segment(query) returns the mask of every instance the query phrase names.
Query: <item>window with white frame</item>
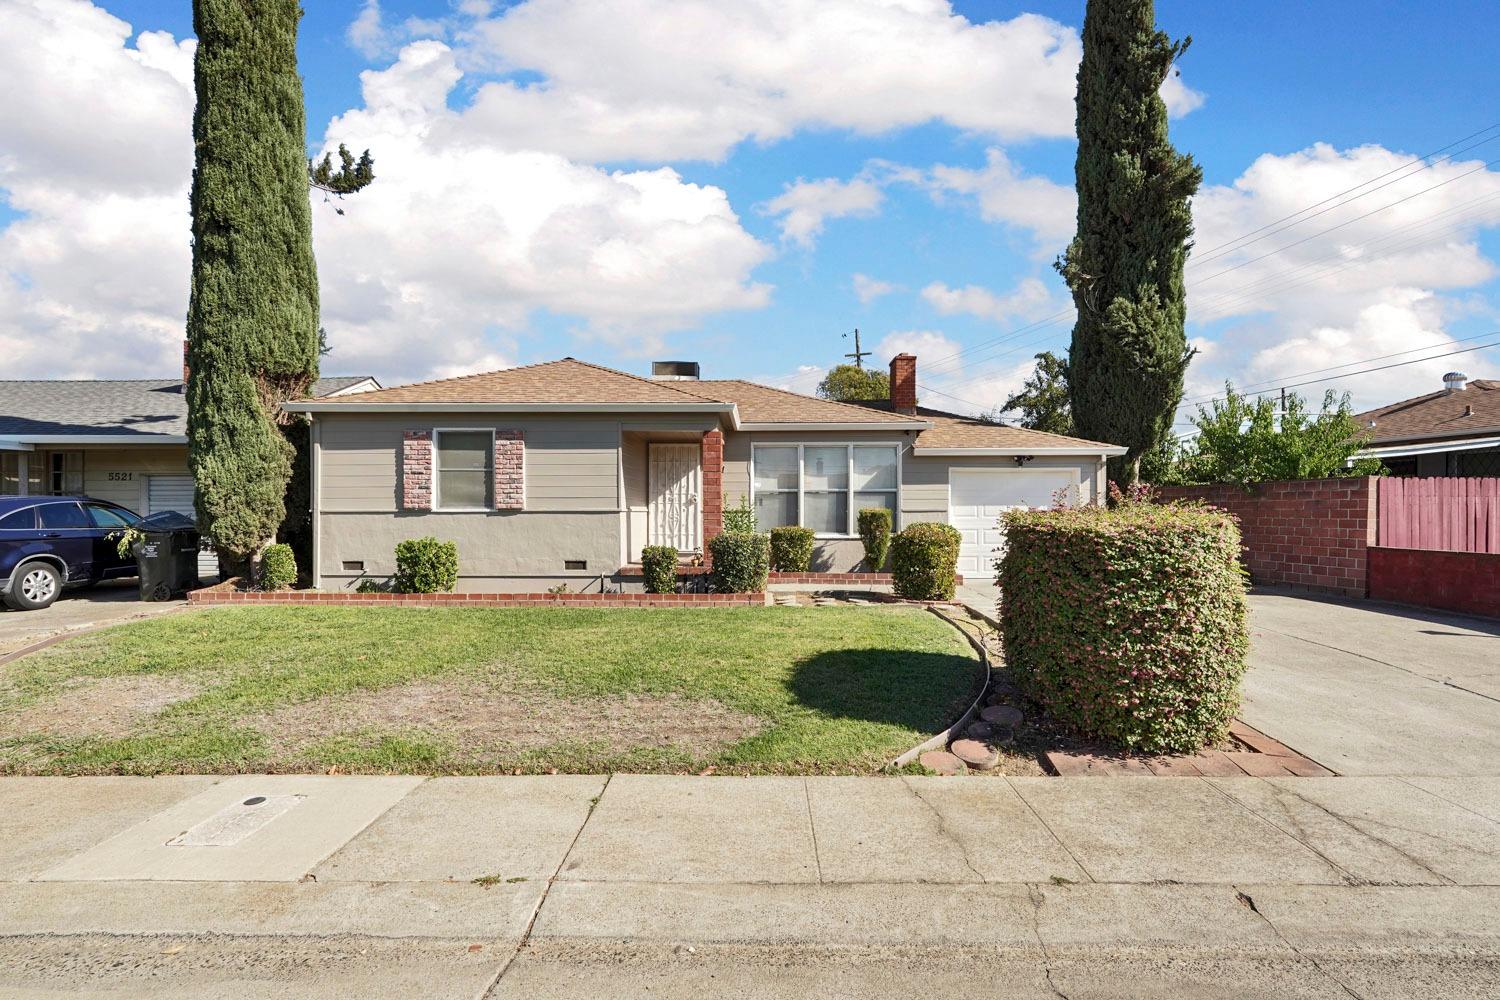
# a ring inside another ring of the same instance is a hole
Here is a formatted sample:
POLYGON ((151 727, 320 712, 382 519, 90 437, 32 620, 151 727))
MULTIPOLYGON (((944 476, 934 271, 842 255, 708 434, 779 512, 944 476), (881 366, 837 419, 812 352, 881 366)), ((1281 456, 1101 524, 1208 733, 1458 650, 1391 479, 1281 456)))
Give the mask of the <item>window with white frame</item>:
POLYGON ((493 506, 493 432, 488 430, 437 430, 434 440, 436 493, 434 507, 440 510, 490 510, 493 506))
POLYGON ((801 525, 823 536, 855 536, 858 510, 880 506, 890 510, 895 524, 898 492, 898 447, 894 445, 808 444, 804 445, 756 445, 752 450, 752 492, 758 527, 762 532, 778 526, 801 525))

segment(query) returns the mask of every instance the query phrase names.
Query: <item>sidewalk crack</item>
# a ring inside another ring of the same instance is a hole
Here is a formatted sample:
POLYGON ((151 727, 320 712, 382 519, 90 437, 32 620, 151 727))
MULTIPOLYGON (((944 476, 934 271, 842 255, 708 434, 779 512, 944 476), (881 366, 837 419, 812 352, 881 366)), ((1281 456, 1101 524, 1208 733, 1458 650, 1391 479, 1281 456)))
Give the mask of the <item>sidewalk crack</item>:
POLYGON ((1367 1000, 1340 979, 1324 969, 1314 957, 1305 953, 1289 940, 1266 914, 1261 911, 1251 895, 1242 890, 1239 886, 1232 886, 1235 890, 1238 901, 1263 921, 1288 950, 1297 957, 1307 962, 1322 975, 1337 986, 1346 994, 1354 1000, 1367 1000))
POLYGON ((824 882, 815 820, 807 777, 803 776, 802 782, 804 787, 804 796, 808 811, 809 826, 819 884, 824 882))
POLYGON ((609 773, 598 794, 591 800, 587 814, 573 837, 554 871, 548 879, 517 944, 510 956, 501 967, 480 996, 488 996, 505 976, 516 959, 528 945, 536 923, 553 887, 612 781, 613 773, 609 773))
POLYGON ((1032 907, 1032 929, 1043 958, 1045 979, 1048 986, 1056 996, 1064 1000, 1072 1000, 1057 984, 1053 979, 1052 956, 1040 932, 1040 913, 1044 900, 1040 887, 1032 884, 1027 884, 1026 888, 1032 907))
POLYGON ((931 812, 936 821, 939 834, 953 843, 959 850, 965 864, 982 884, 987 884, 988 880, 974 865, 965 842, 949 827, 944 815, 915 788, 904 776, 901 780, 910 793, 931 812))

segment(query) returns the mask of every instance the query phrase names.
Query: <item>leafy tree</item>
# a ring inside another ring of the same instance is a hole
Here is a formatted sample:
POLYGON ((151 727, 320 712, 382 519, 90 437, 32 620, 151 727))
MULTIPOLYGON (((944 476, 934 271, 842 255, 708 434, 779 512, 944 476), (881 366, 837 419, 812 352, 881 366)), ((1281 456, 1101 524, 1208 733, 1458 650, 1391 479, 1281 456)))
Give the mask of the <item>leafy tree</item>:
POLYGON ((1066 361, 1049 351, 1034 355, 1037 363, 1032 375, 1026 380, 1021 391, 1010 396, 1000 408, 1003 413, 1019 411, 1022 415, 1021 427, 1063 435, 1073 435, 1073 424, 1070 411, 1066 361))
POLYGON ((837 401, 884 400, 890 396, 889 376, 885 373, 861 368, 851 364, 842 364, 831 369, 819 384, 816 390, 817 395, 822 398, 837 401))
POLYGON ((194 133, 196 156, 191 196, 193 261, 187 328, 190 346, 189 411, 189 460, 196 482, 196 510, 201 524, 234 570, 241 573, 273 537, 283 517, 294 448, 281 433, 280 402, 303 397, 318 373, 318 287, 312 248, 304 103, 295 50, 300 9, 296 0, 194 0, 194 25, 196 36, 194 133))
MULTIPOLYGON (((321 162, 308 161, 308 178, 311 186, 324 192, 326 196, 331 195, 341 200, 344 195, 356 193, 374 181, 374 162, 369 150, 365 150, 357 161, 342 142, 338 148, 340 168, 335 172, 332 162, 332 154, 326 154, 321 162)), ((335 205, 336 214, 343 215, 345 210, 335 205)))
POLYGON ((1214 402, 1208 411, 1201 407, 1192 421, 1199 435, 1183 448, 1173 467, 1172 480, 1193 484, 1216 483, 1252 484, 1266 481, 1376 475, 1382 473, 1379 459, 1350 459, 1365 446, 1367 434, 1354 418, 1348 393, 1339 398, 1331 389, 1325 395, 1320 412, 1312 413, 1300 394, 1287 394, 1284 413, 1272 398, 1248 398, 1226 383, 1225 399, 1214 402))
POLYGON ((1111 460, 1110 478, 1131 483, 1138 479, 1141 457, 1165 436, 1181 398, 1184 372, 1192 355, 1186 344, 1183 271, 1193 229, 1189 201, 1202 180, 1201 168, 1169 143, 1167 113, 1158 89, 1190 41, 1174 42, 1155 28, 1153 0, 1089 0, 1083 28, 1083 56, 1077 79, 1077 234, 1056 265, 1071 289, 1077 312, 1069 356, 1069 387, 1073 422, 1078 435, 1129 447, 1126 457, 1111 460))

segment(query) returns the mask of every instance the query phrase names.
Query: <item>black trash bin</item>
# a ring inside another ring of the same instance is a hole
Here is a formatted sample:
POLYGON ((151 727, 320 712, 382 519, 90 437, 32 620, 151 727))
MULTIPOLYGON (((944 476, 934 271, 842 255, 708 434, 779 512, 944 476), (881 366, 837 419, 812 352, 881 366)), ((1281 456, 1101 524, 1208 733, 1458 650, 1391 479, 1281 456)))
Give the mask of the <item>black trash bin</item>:
POLYGON ((164 601, 198 585, 198 564, 199 534, 193 518, 175 511, 165 511, 140 519, 134 526, 143 535, 133 548, 138 567, 141 599, 145 601, 164 601))

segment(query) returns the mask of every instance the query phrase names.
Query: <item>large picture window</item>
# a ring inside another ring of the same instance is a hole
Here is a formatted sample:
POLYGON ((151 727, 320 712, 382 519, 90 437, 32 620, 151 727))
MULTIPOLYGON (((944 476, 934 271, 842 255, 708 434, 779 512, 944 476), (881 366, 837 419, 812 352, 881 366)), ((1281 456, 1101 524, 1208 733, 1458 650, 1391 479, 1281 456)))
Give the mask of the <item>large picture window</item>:
POLYGON ((435 433, 436 483, 435 508, 439 510, 488 510, 492 508, 494 442, 492 431, 440 430, 435 433))
POLYGON ((855 535, 858 509, 880 506, 890 510, 895 524, 898 492, 898 448, 894 445, 807 445, 756 445, 752 450, 752 489, 758 529, 765 532, 774 527, 796 525, 810 528, 819 536, 846 537, 855 535))

